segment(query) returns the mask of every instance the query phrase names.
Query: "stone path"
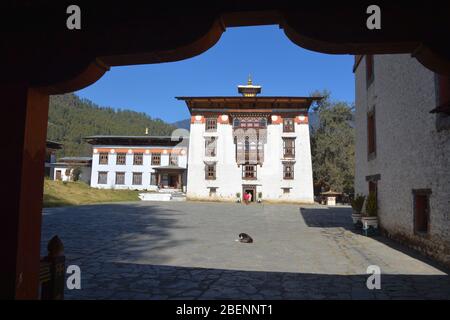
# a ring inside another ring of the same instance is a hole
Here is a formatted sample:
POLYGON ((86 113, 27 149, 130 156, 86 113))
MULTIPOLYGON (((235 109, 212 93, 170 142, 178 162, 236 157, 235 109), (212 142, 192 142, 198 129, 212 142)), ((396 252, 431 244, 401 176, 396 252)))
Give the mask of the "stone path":
MULTIPOLYGON (((139 202, 45 209, 44 213, 42 238, 46 241, 56 234, 64 241, 68 264, 80 265, 82 275, 82 290, 66 290, 66 299, 405 299, 450 299, 450 278, 445 270, 441 270, 428 260, 402 246, 382 237, 368 238, 353 231, 349 208, 305 207, 301 209, 294 205, 250 205, 192 202, 139 202), (381 290, 368 290, 366 286, 368 265, 378 265, 381 269, 381 290), (240 232, 249 233, 256 241, 252 244, 242 244, 234 240, 240 232)), ((44 255, 45 244, 43 240, 42 251, 44 255)))

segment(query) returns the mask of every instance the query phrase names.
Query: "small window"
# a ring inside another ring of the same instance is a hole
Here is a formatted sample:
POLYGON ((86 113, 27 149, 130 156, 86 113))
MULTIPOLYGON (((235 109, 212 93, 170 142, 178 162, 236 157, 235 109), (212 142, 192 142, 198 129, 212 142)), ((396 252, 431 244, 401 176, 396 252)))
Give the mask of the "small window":
POLYGON ((216 165, 214 164, 206 164, 205 167, 205 179, 208 180, 215 180, 216 178, 216 165))
POLYGON ((255 165, 249 165, 248 164, 241 166, 243 167, 242 178, 248 180, 257 179, 257 166, 255 165))
POLYGON ((432 191, 428 189, 423 190, 413 190, 414 208, 414 229, 415 233, 422 234, 427 234, 429 231, 429 218, 430 214, 429 209, 429 197, 432 191))
POLYGON ((117 185, 124 185, 125 183, 125 172, 116 172, 115 183, 117 185))
POLYGON ((152 153, 152 157, 151 162, 152 165, 160 165, 161 161, 161 153, 152 153))
POLYGON ((210 198, 211 196, 215 196, 217 192, 217 187, 210 187, 209 190, 209 194, 210 198))
POLYGON ((215 118, 207 118, 206 121, 206 131, 213 132, 217 130, 217 119, 215 118))
POLYGON ((136 165, 142 165, 143 163, 143 153, 135 153, 133 156, 133 164, 136 165))
POLYGON ((289 180, 294 179, 294 163, 289 162, 285 162, 284 164, 283 162, 283 179, 289 180))
POLYGON ((450 76, 448 76, 438 75, 438 83, 437 87, 438 91, 438 96, 437 94, 438 99, 437 103, 439 107, 443 108, 445 113, 450 114, 450 76))
POLYGON ((107 184, 107 177, 108 173, 106 172, 98 172, 98 184, 107 184))
POLYGON ((99 164, 108 164, 108 153, 100 153, 99 156, 99 164))
POLYGON ((133 175, 133 179, 132 184, 135 185, 142 185, 142 173, 138 173, 134 172, 133 175))
POLYGON ((290 189, 292 188, 282 188, 283 192, 283 194, 289 194, 290 193, 290 189))
POLYGON ((450 129, 450 76, 445 76, 436 74, 435 79, 436 77, 435 89, 436 87, 436 107, 429 112, 431 113, 436 113, 436 126, 438 131, 450 129))
POLYGON ((283 119, 283 132, 293 132, 295 131, 294 120, 291 118, 286 118, 288 119, 283 119))
POLYGON ((284 158, 295 158, 295 138, 283 138, 283 154, 284 158))
POLYGON ((366 66, 366 84, 368 88, 372 83, 374 79, 374 59, 373 55, 367 55, 365 56, 366 66))
POLYGON ((116 164, 119 165, 125 165, 126 163, 126 153, 117 153, 116 160, 116 164))
POLYGON ((169 164, 174 166, 178 166, 178 155, 174 153, 170 153, 169 156, 169 164))
POLYGON ((368 113, 367 118, 367 144, 369 160, 375 157, 376 153, 376 137, 375 116, 375 112, 373 111, 368 113))
POLYGON ((217 142, 216 137, 206 137, 205 140, 205 156, 211 157, 215 157, 216 155, 216 148, 217 142))

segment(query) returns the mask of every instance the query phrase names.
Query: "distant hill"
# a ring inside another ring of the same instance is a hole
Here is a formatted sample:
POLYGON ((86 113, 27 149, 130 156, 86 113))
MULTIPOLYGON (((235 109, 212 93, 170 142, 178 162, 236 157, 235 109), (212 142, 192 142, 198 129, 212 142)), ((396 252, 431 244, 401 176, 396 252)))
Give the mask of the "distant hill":
POLYGON ((183 129, 190 130, 190 118, 183 120, 172 123, 172 125, 176 127, 177 128, 183 129))
POLYGON ((145 128, 149 128, 149 134, 154 135, 169 135, 176 127, 165 122, 160 119, 154 119, 146 114, 128 110, 118 110, 108 107, 101 107, 87 99, 82 99, 74 94, 50 96, 50 102, 48 124, 47 139, 63 143, 63 149, 57 152, 57 157, 68 156, 87 156, 91 155, 91 146, 84 142, 83 138, 90 135, 145 135, 145 128))

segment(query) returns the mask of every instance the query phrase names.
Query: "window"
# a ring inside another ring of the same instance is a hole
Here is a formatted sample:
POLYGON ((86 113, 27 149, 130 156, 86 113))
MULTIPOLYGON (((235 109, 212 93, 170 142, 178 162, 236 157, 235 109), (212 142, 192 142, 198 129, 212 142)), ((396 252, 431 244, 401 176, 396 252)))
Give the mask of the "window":
POLYGON ((294 179, 294 163, 290 162, 284 162, 283 165, 283 179, 290 180, 290 179, 294 179))
POLYGON ((293 132, 295 131, 294 120, 290 118, 286 119, 283 119, 283 132, 293 132))
POLYGON ((365 56, 366 66, 366 84, 368 88, 374 80, 374 60, 373 55, 367 55, 365 56))
POLYGON ((450 77, 437 74, 435 75, 436 81, 436 86, 435 84, 436 92, 436 108, 435 108, 429 112, 437 114, 436 119, 436 126, 438 131, 446 129, 450 129, 450 77))
POLYGON ((429 198, 432 190, 426 189, 421 189, 419 190, 413 190, 414 208, 414 232, 420 234, 424 234, 428 233, 429 229, 429 198))
POLYGON ((295 138, 283 138, 283 157, 286 158, 294 158, 295 156, 295 138))
POLYGON ((134 185, 142 185, 142 173, 138 173, 134 172, 133 174, 133 178, 132 183, 134 185))
POLYGON ((108 164, 108 153, 100 153, 99 156, 99 164, 108 164))
POLYGON ((376 153, 376 138, 375 117, 375 111, 373 111, 368 113, 367 118, 367 136, 368 142, 367 140, 368 152, 369 160, 375 157, 376 153))
POLYGON ((143 163, 143 153, 135 153, 133 156, 133 164, 136 165, 142 165, 143 163))
POLYGON ((157 183, 156 177, 156 173, 151 173, 150 176, 150 184, 152 185, 156 185, 157 183))
POLYGON ((105 172, 98 172, 98 184, 107 184, 107 174, 109 173, 105 172))
POLYGON ((217 192, 217 187, 210 187, 209 190, 209 194, 210 198, 211 196, 215 196, 217 192))
POLYGON ((126 153, 117 153, 116 160, 116 165, 125 165, 126 163, 126 153))
POLYGON ((205 179, 208 180, 215 180, 216 178, 216 164, 206 164, 205 167, 205 179))
POLYGON ((243 167, 242 178, 248 180, 257 179, 257 167, 256 165, 252 165, 244 164, 243 167))
POLYGON ((151 165, 160 165, 161 161, 161 153, 152 153, 151 165))
POLYGON ((169 156, 169 165, 178 166, 178 155, 174 153, 170 153, 169 156))
POLYGON ((290 189, 292 188, 282 188, 283 192, 283 194, 289 194, 290 193, 290 189))
POLYGON ((376 199, 377 197, 377 181, 375 180, 369 180, 368 183, 368 187, 369 193, 375 193, 376 199))
POLYGON ((267 120, 264 116, 264 118, 258 117, 245 117, 241 118, 234 118, 233 123, 233 127, 236 128, 258 128, 262 129, 267 127, 267 120))
POLYGON ((207 118, 206 121, 206 131, 212 132, 216 131, 217 127, 217 119, 215 118, 207 118))
POLYGON ((257 158, 257 154, 256 153, 252 153, 251 150, 250 144, 250 140, 248 136, 246 136, 244 142, 244 153, 245 161, 247 162, 251 160, 255 160, 257 158))
POLYGON ((205 156, 211 157, 215 157, 216 155, 216 148, 217 142, 216 137, 206 137, 205 140, 205 156))
POLYGON ((115 183, 117 185, 124 185, 125 183, 125 172, 116 172, 115 183))

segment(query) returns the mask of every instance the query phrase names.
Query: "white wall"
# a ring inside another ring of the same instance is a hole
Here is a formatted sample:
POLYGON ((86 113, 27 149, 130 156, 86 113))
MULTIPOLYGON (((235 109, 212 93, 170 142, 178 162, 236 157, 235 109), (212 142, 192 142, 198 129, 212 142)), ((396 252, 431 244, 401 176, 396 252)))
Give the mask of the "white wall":
POLYGON ((450 225, 449 221, 450 177, 450 139, 449 130, 438 131, 436 125, 436 115, 428 112, 436 107, 435 80, 434 73, 424 67, 414 58, 406 54, 399 55, 378 55, 374 57, 374 82, 370 88, 366 90, 365 71, 365 59, 362 60, 355 73, 356 97, 356 149, 355 192, 368 194, 368 183, 365 176, 380 174, 381 178, 378 182, 378 199, 380 224, 392 237, 406 241, 418 249, 439 255, 439 259, 450 264, 450 225), (430 234, 425 237, 414 234, 413 189, 431 189, 430 204, 430 234), (376 159, 367 161, 367 110, 375 106, 376 134, 376 159))
MULTIPOLYGON (((66 175, 66 171, 70 168, 67 166, 61 166, 56 165, 52 170, 52 174, 51 178, 52 180, 56 180, 56 171, 61 171, 61 181, 72 181, 72 177, 71 177, 73 170, 74 169, 70 169, 69 175, 66 175)), ((81 169, 80 178, 79 176, 79 181, 82 181, 88 184, 90 184, 91 176, 91 168, 89 167, 80 167, 81 169)))

